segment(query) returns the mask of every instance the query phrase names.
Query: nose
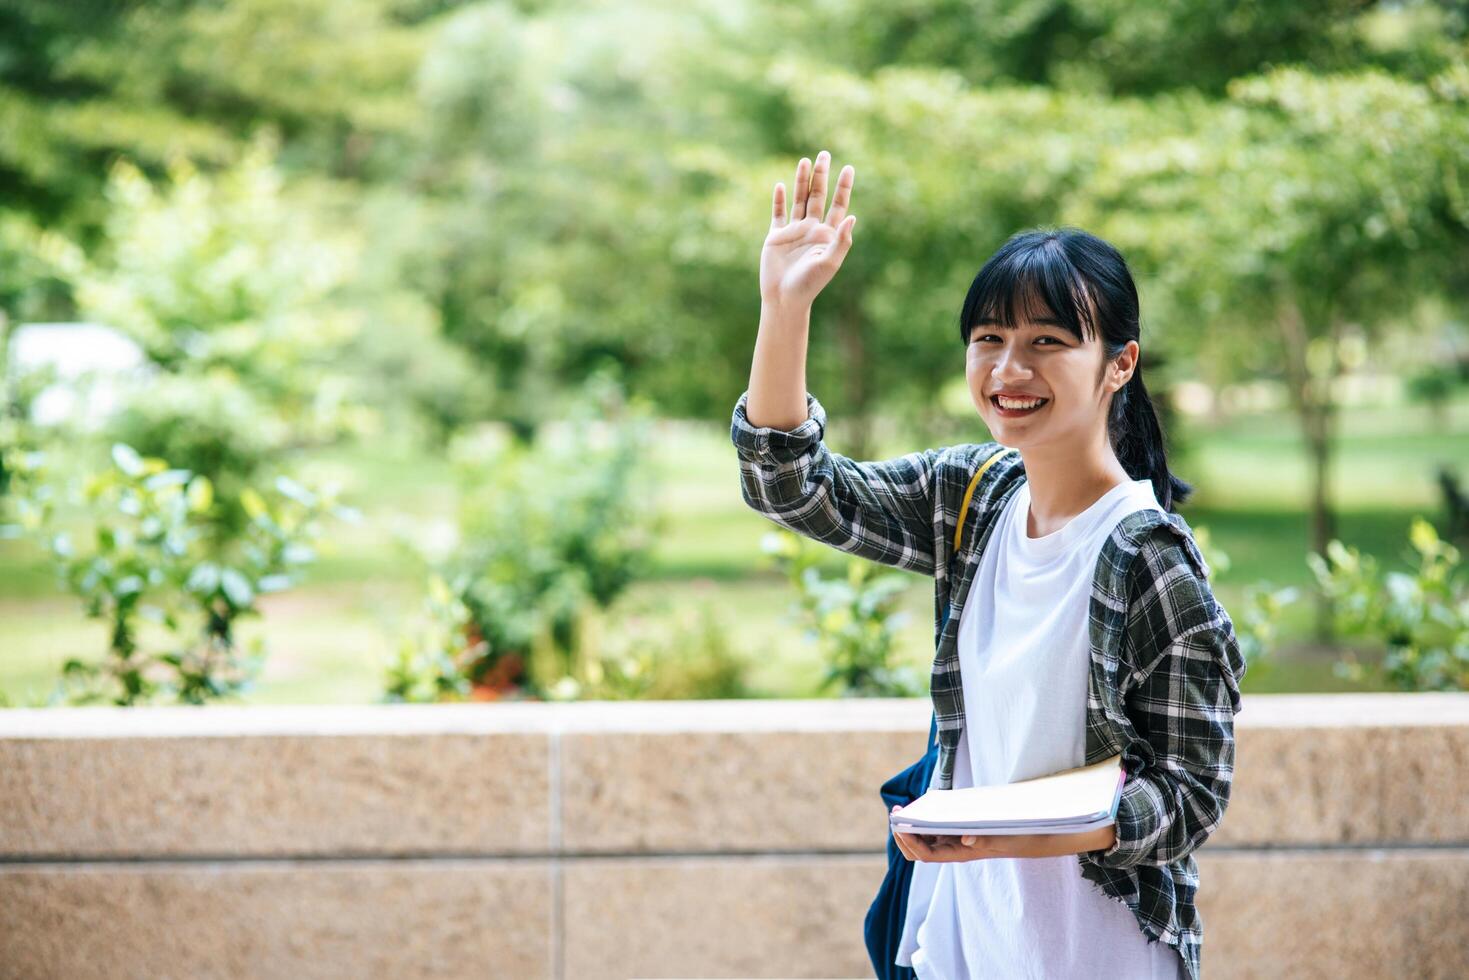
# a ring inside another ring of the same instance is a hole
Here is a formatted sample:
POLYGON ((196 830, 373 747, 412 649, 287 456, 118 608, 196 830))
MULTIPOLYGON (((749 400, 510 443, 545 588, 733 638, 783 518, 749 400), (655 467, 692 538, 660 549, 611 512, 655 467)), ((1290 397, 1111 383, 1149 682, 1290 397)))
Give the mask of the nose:
POLYGON ((1008 346, 998 355, 992 371, 992 379, 1002 385, 1016 382, 1030 377, 1032 372, 1019 350, 1019 345, 1013 346, 1008 346))

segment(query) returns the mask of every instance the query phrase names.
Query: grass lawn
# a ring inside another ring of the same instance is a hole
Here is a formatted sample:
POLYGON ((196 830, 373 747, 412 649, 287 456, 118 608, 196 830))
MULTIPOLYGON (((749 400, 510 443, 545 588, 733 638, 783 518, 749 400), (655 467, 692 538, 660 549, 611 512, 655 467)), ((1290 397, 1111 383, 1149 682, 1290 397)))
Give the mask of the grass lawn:
MULTIPOLYGON (((435 455, 382 442, 327 452, 309 462, 310 475, 339 479, 366 519, 340 532, 302 587, 266 600, 263 619, 246 622, 241 636, 263 636, 271 653, 259 684, 245 699, 253 703, 367 703, 379 698, 384 662, 417 612, 423 569, 400 537, 414 538, 453 514, 457 492, 447 462, 435 455)), ((655 609, 689 603, 708 604, 729 623, 733 645, 749 660, 751 683, 772 696, 812 697, 822 667, 815 648, 785 616, 792 596, 783 579, 765 567, 758 543, 771 524, 744 507, 726 428, 722 421, 701 426, 667 422, 661 426, 658 505, 669 523, 654 553, 654 574, 623 597, 626 609, 655 609)), ((1305 498, 1307 469, 1293 418, 1272 415, 1237 419, 1227 426, 1190 432, 1191 453, 1178 469, 1198 489, 1183 513, 1193 527, 1208 527, 1213 545, 1227 553, 1231 566, 1217 575, 1215 589, 1227 609, 1239 602, 1245 583, 1261 580, 1307 587, 1305 498)), ((1433 470, 1469 437, 1469 399, 1460 400, 1449 413, 1447 430, 1430 431, 1426 413, 1418 409, 1344 411, 1333 485, 1341 537, 1391 567, 1405 568, 1406 530, 1414 514, 1441 521, 1433 470)), ((78 602, 58 590, 43 554, 33 542, 0 541, 0 691, 21 704, 47 691, 66 657, 98 657, 105 646, 101 624, 84 620, 78 602)), ((1282 648, 1270 662, 1253 666, 1243 685, 1247 691, 1372 690, 1331 676, 1331 658, 1304 645, 1311 608, 1302 602, 1288 615, 1282 648)), ((901 659, 925 668, 932 656, 932 598, 928 581, 914 574, 904 605, 911 615, 901 637, 901 659)), ((882 455, 897 455, 909 447, 893 446, 882 455)), ((833 569, 846 559, 833 552, 833 569)))

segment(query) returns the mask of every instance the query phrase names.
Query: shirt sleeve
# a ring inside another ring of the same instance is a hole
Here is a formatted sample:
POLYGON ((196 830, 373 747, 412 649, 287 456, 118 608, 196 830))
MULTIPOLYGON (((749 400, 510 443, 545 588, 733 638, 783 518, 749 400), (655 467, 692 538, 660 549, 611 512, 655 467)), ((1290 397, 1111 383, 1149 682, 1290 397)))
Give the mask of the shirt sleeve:
POLYGON ((933 503, 935 463, 941 449, 928 449, 885 461, 859 462, 830 450, 824 443, 825 413, 816 397, 807 392, 808 418, 790 431, 750 424, 746 414, 749 391, 740 396, 733 411, 731 437, 738 454, 743 499, 748 506, 783 527, 846 552, 886 565, 928 575, 935 574, 933 503))
POLYGON ((1241 708, 1239 685, 1246 669, 1231 619, 1214 598, 1208 582, 1187 557, 1180 542, 1159 548, 1155 544, 1140 551, 1129 577, 1129 648, 1147 658, 1128 666, 1120 682, 1126 719, 1123 755, 1127 774, 1117 814, 1113 846, 1087 853, 1093 863, 1106 867, 1158 866, 1182 860, 1204 843, 1220 824, 1230 796, 1235 761, 1234 716, 1241 708))

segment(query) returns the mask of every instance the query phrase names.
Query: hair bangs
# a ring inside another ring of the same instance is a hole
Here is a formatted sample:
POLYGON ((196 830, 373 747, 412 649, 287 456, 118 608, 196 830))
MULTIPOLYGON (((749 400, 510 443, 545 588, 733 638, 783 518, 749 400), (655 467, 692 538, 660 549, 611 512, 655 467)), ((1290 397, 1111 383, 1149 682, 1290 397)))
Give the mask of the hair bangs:
POLYGON ((1020 237, 1006 244, 984 266, 974 280, 962 311, 961 342, 967 345, 973 328, 983 322, 994 322, 1008 329, 1017 329, 1021 323, 1052 322, 1068 331, 1081 343, 1096 333, 1084 278, 1057 241, 1050 237, 1020 237))

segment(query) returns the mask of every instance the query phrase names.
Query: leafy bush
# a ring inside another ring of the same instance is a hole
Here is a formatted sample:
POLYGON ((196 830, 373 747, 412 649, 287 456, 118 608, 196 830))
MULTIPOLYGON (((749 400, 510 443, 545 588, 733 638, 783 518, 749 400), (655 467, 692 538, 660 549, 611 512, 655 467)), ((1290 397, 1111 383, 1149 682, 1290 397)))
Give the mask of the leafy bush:
MULTIPOLYGON (((1278 628, 1285 608, 1300 599, 1301 590, 1293 586, 1277 587, 1267 580, 1247 584, 1244 589, 1243 607, 1230 610, 1241 652, 1249 670, 1269 670, 1269 655, 1278 637, 1278 628)), ((1203 525, 1193 527, 1195 539, 1211 570, 1211 579, 1216 580, 1229 571, 1231 564, 1229 554, 1213 546, 1209 528, 1203 525)))
POLYGON ((220 503, 216 519, 241 531, 249 521, 238 494, 287 451, 373 431, 375 416, 360 405, 341 360, 359 329, 360 316, 344 296, 358 263, 358 243, 339 229, 329 231, 287 196, 271 138, 262 135, 230 168, 209 175, 178 159, 157 185, 126 159, 115 163, 108 177, 106 235, 99 247, 86 252, 56 234, 47 238, 47 256, 73 289, 81 316, 123 332, 144 351, 152 376, 127 391, 106 436, 211 480, 220 503))
POLYGON ((487 445, 460 438, 453 447, 465 493, 458 546, 434 570, 459 605, 429 596, 430 620, 437 625, 409 642, 388 672, 389 697, 428 692, 464 693, 448 672, 465 672, 474 697, 551 697, 551 685, 573 674, 584 621, 592 609, 607 608, 646 571, 655 533, 663 524, 655 511, 646 408, 629 409, 616 382, 600 378, 569 408, 569 417, 558 427, 542 426, 531 445, 509 440, 487 445), (409 683, 426 672, 433 680, 409 683))
POLYGON ((39 451, 41 435, 32 421, 32 408, 38 396, 55 378, 54 368, 22 371, 11 364, 10 354, 11 324, 0 311, 0 538, 15 532, 5 522, 11 515, 23 525, 34 525, 38 516, 30 512, 32 507, 29 495, 39 480, 42 468, 42 457, 39 451))
MULTIPOLYGON (((1469 590, 1462 579, 1459 549, 1441 539, 1431 523, 1416 515, 1410 526, 1408 558, 1417 565, 1413 573, 1379 572, 1375 558, 1332 539, 1325 557, 1313 552, 1305 558, 1319 585, 1332 602, 1335 624, 1344 634, 1382 642, 1387 650, 1382 666, 1386 679, 1401 689, 1413 691, 1469 691, 1469 590)), ((1351 656, 1336 664, 1337 675, 1356 680, 1363 678, 1366 668, 1351 656)))
MULTIPOLYGON (((48 544, 65 587, 82 600, 87 615, 108 623, 108 649, 101 663, 70 657, 50 702, 134 704, 168 701, 198 704, 249 690, 266 656, 258 638, 247 653, 240 650, 234 632, 240 618, 259 614, 258 596, 292 586, 297 570, 315 559, 311 544, 319 537, 326 516, 355 519, 355 512, 337 505, 332 494, 315 492, 282 475, 267 488, 243 487, 240 497, 249 521, 240 530, 216 521, 217 503, 210 480, 118 443, 112 449, 112 466, 87 480, 78 499, 89 526, 89 547, 81 548, 69 531, 52 532, 48 544), (165 638, 155 650, 140 637, 144 623, 162 627, 165 638)), ((37 506, 44 526, 54 519, 54 507, 46 501, 37 506)))
POLYGON ((679 609, 671 619, 634 614, 618 620, 584 652, 582 676, 568 676, 552 689, 553 697, 621 700, 739 699, 758 696, 746 679, 747 658, 733 647, 729 638, 735 633, 730 623, 707 604, 679 609))
POLYGON ((465 700, 472 695, 471 679, 476 667, 487 659, 488 645, 475 631, 468 608, 439 574, 432 574, 423 604, 423 624, 401 639, 397 650, 387 666, 384 702, 427 702, 465 700))
POLYGON ((827 666, 820 687, 823 691, 836 686, 842 696, 907 697, 926 695, 928 689, 927 678, 912 666, 891 664, 896 632, 905 624, 909 614, 898 609, 900 598, 911 585, 910 577, 859 558, 848 558, 845 576, 827 579, 815 565, 827 552, 827 548, 791 532, 783 530, 767 533, 762 540, 762 548, 786 574, 798 594, 793 606, 793 618, 806 623, 806 636, 817 642, 827 666))

